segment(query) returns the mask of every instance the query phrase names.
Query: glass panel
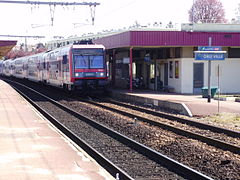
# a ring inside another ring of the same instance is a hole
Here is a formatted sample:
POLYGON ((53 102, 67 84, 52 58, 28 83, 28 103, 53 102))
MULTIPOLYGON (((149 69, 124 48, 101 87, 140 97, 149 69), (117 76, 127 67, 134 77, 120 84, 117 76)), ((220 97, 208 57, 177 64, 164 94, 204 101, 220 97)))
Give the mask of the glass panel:
POLYGON ((82 56, 76 55, 74 56, 74 60, 75 68, 78 69, 85 69, 89 67, 88 62, 88 57, 86 56, 82 56))
POLYGON ((155 67, 154 64, 151 64, 150 67, 150 79, 154 78, 155 71, 155 67))
POLYGON ((76 69, 86 69, 91 68, 89 69, 100 68, 104 68, 104 53, 102 49, 73 49, 73 54, 74 64, 76 69))
POLYGON ((103 68, 103 56, 89 56, 90 64, 90 68, 103 68))

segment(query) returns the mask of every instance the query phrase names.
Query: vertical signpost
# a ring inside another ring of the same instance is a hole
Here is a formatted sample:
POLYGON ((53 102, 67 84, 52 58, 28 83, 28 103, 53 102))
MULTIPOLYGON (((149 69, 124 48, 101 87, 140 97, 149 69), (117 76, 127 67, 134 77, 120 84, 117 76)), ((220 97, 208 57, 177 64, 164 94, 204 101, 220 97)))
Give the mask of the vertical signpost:
MULTIPOLYGON (((211 81, 210 83, 211 79, 211 60, 208 60, 208 101, 210 104, 211 100, 211 81)), ((210 36, 209 38, 209 46, 210 48, 212 43, 212 39, 210 36)))
POLYGON ((198 51, 195 51, 195 60, 207 60, 208 62, 208 101, 210 104, 211 100, 211 61, 221 60, 225 60, 225 55, 226 51, 222 51, 222 47, 216 46, 211 46, 212 44, 212 40, 210 36, 209 38, 209 46, 205 46, 205 47, 202 46, 198 47, 198 51))

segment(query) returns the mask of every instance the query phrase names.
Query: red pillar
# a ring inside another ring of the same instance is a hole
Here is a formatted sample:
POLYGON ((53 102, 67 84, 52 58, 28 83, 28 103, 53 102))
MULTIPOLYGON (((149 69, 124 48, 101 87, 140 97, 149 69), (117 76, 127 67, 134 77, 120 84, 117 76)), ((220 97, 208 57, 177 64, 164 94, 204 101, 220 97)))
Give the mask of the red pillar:
POLYGON ((129 80, 130 87, 129 91, 132 92, 132 80, 133 76, 132 63, 132 52, 133 48, 131 46, 130 49, 130 56, 129 69, 129 78, 130 82, 129 80))

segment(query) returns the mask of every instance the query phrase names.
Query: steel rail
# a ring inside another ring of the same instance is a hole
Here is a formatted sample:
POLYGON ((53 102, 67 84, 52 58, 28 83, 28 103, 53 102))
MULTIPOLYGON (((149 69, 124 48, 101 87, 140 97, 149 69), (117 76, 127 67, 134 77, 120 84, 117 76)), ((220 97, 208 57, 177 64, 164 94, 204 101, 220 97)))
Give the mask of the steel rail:
POLYGON ((222 133, 235 138, 240 138, 240 132, 227 129, 206 124, 200 122, 194 121, 187 119, 183 119, 185 118, 178 117, 171 115, 166 114, 164 113, 153 111, 143 108, 138 107, 131 105, 119 102, 112 100, 108 100, 109 102, 135 110, 143 112, 154 115, 160 117, 162 117, 166 119, 176 121, 185 124, 197 127, 198 128, 200 128, 213 131, 213 132, 222 133))
MULTIPOLYGON (((122 143, 132 148, 142 154, 146 156, 150 159, 160 164, 165 166, 173 171, 178 174, 188 178, 188 179, 209 180, 213 180, 212 178, 205 175, 189 167, 170 158, 156 151, 125 136, 87 117, 82 115, 71 109, 48 97, 36 91, 21 84, 16 83, 32 91, 45 98, 52 103, 74 116, 89 124, 99 130, 107 134, 113 138, 118 140, 122 143)), ((97 151, 90 150, 90 153, 94 153, 93 157, 99 158, 102 160, 96 159, 97 162, 102 165, 104 163, 101 160, 108 164, 106 168, 112 175, 112 171, 114 172, 113 174, 120 173, 120 179, 132 179, 127 174, 120 170, 115 167, 112 163, 97 153, 97 151), (110 166, 111 166, 110 170, 108 167, 110 166)), ((77 137, 69 130, 61 124, 44 110, 43 110, 36 104, 31 100, 24 94, 22 93, 16 88, 17 91, 31 103, 33 103, 33 106, 52 121, 55 124, 66 131, 67 135, 69 132, 74 140, 81 144, 84 142, 77 137)), ((83 150, 85 148, 88 150, 89 147, 84 147, 88 144, 86 142, 83 146, 83 150)))
POLYGON ((163 123, 154 121, 135 114, 129 113, 128 112, 117 109, 107 106, 97 103, 93 101, 89 100, 90 101, 85 101, 92 104, 109 110, 123 115, 131 118, 136 119, 139 121, 145 122, 150 124, 164 129, 169 130, 176 133, 177 134, 182 135, 186 137, 188 137, 204 142, 208 144, 224 150, 225 150, 238 154, 240 154, 240 147, 227 143, 223 141, 218 140, 211 138, 198 134, 185 130, 179 128, 163 123))

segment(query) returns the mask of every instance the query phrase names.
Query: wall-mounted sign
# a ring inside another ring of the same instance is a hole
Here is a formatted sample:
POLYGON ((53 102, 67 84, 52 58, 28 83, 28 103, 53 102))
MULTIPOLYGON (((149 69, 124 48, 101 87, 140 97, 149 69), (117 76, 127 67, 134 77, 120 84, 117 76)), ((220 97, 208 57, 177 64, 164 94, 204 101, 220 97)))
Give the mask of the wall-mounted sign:
POLYGON ((200 53, 196 52, 195 55, 195 60, 225 60, 225 53, 200 53))
POLYGON ((226 51, 222 51, 222 47, 216 46, 199 46, 197 51, 193 52, 195 53, 195 60, 211 60, 209 61, 214 60, 225 60, 225 55, 226 51))
POLYGON ((199 46, 198 49, 198 51, 222 51, 222 47, 218 46, 199 46))

